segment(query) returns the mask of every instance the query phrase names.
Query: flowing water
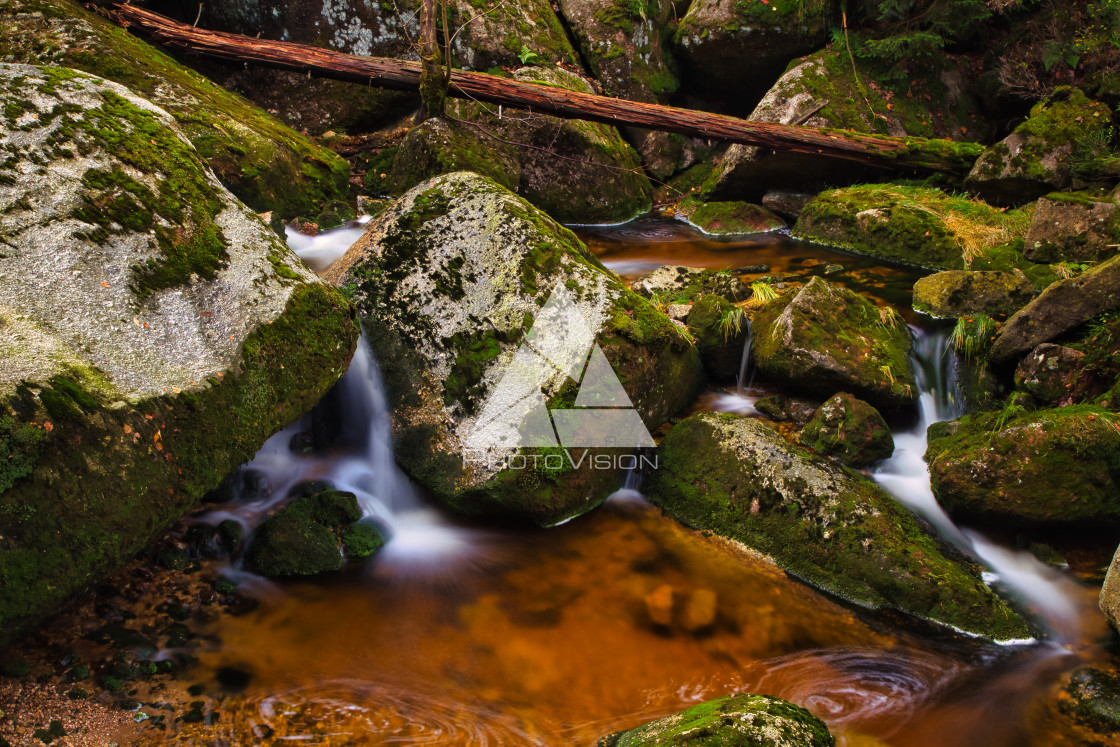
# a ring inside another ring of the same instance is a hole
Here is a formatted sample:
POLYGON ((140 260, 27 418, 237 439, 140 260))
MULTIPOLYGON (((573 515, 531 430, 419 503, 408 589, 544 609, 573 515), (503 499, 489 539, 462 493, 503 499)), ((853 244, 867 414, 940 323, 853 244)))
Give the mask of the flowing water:
MULTIPOLYGON (((1095 590, 949 521, 934 501, 924 460, 926 426, 954 415, 952 362, 942 332, 916 330, 915 361, 922 393, 919 422, 895 432, 896 452, 873 472, 876 481, 990 569, 989 579, 1036 611, 1046 631, 1043 640, 1004 646, 890 625, 853 611, 787 577, 766 562, 728 543, 683 528, 644 502, 636 474, 594 513, 550 530, 453 520, 430 503, 393 463, 390 422, 375 361, 362 341, 348 373, 317 409, 272 438, 244 470, 262 483, 262 497, 219 507, 199 520, 238 519, 249 529, 303 481, 326 480, 359 496, 364 513, 389 533, 389 543, 369 567, 276 586, 251 577, 234 562, 226 571, 263 600, 253 612, 212 622, 210 647, 199 653, 193 675, 220 691, 221 672, 234 668, 252 674, 247 684, 212 704, 223 716, 206 734, 238 744, 267 733, 305 744, 591 745, 597 737, 729 692, 764 692, 799 703, 827 721, 842 745, 1053 745, 1054 736, 1037 732, 1035 709, 1061 674, 1098 655, 1105 624, 1095 609, 1095 590), (326 427, 335 434, 328 449, 306 453, 292 448, 305 434, 326 427), (653 624, 650 608, 670 597, 677 610, 671 626, 653 624), (708 608, 700 621, 681 610, 708 608)), ((725 267, 770 266, 768 272, 811 272, 825 261, 851 268, 841 281, 899 305, 914 276, 773 235, 746 242, 716 241, 662 220, 634 225, 582 232, 592 249, 623 275, 666 263, 725 267)), ((705 399, 748 414, 762 389, 752 389, 746 350, 737 388, 705 399)), ((321 237, 314 248, 322 256, 339 256, 354 235, 340 232, 321 237)))

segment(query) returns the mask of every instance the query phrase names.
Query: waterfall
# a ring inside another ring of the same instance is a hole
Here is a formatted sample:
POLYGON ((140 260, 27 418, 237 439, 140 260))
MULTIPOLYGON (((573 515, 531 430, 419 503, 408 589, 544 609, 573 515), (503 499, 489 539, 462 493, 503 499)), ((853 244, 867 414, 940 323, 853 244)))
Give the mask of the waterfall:
POLYGON ((895 452, 875 468, 874 479, 897 500, 930 522, 945 539, 981 561, 991 571, 984 578, 990 583, 998 583, 1040 617, 1058 646, 1068 645, 1077 639, 1080 631, 1079 613, 1075 583, 1055 569, 1046 565, 1029 553, 1001 548, 978 532, 958 527, 939 505, 931 489, 929 471, 924 456, 927 445, 926 431, 931 424, 960 416, 960 409, 956 401, 956 374, 955 357, 948 350, 948 334, 944 332, 925 333, 912 327, 915 338, 912 359, 919 391, 919 422, 912 431, 894 433, 895 452))

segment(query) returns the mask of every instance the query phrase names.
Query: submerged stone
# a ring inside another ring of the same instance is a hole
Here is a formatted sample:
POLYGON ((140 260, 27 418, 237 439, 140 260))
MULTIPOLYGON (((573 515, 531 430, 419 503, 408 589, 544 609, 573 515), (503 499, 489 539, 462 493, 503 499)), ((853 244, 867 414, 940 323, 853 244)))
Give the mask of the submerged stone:
POLYGON ((715 699, 633 729, 604 737, 597 742, 597 747, 711 747, 741 745, 756 747, 831 747, 836 743, 824 723, 805 709, 779 699, 764 695, 738 694, 715 699))
POLYGON ((775 299, 758 310, 753 321, 752 357, 760 371, 778 382, 787 382, 798 388, 829 397, 838 390, 848 391, 880 407, 897 408, 914 402, 918 395, 909 357, 911 338, 909 330, 899 317, 876 307, 860 295, 818 277, 814 277, 798 291, 775 299))
MULTIPOLYGON (((604 417, 629 418, 620 447, 647 443, 648 433, 691 402, 702 377, 699 355, 687 333, 604 268, 572 233, 492 180, 461 171, 418 185, 373 222, 364 235, 328 273, 356 299, 368 339, 380 363, 393 416, 397 458, 407 472, 449 506, 462 512, 516 515, 549 525, 596 507, 618 485, 618 448, 582 439, 593 434, 552 431, 556 417, 579 419, 580 407, 610 405, 604 417), (580 457, 592 450, 611 464, 605 470, 580 457), (588 389, 584 371, 598 371, 588 389)), ((601 437, 622 434, 608 426, 601 437)))
POLYGON ((681 420, 662 441, 660 468, 651 472, 643 489, 651 500, 683 523, 733 539, 772 557, 787 572, 829 593, 868 608, 898 610, 957 629, 996 639, 1030 638, 1029 625, 983 583, 978 567, 925 531, 915 516, 865 477, 786 441, 775 429, 757 420, 710 412, 681 420))

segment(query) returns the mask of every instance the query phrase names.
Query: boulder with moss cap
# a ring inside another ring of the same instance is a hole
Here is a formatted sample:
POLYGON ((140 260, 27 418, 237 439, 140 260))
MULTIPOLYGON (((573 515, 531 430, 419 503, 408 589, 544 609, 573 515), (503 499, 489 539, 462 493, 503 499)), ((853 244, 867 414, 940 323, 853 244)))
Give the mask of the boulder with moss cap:
POLYGON ((953 318, 972 314, 1011 315, 1031 301, 1037 294, 1033 285, 1022 271, 1016 269, 1008 271, 982 271, 948 270, 932 274, 916 281, 913 290, 913 308, 936 317, 953 318))
POLYGON ((894 449, 894 442, 887 424, 880 413, 870 405, 846 393, 839 393, 822 404, 800 432, 800 442, 819 454, 833 457, 851 466, 864 467, 891 456, 894 449))
POLYGON ((667 435, 661 445, 661 463, 642 487, 649 499, 685 524, 738 541, 768 555, 786 571, 821 589, 867 608, 901 611, 954 628, 997 639, 1029 638, 1029 626, 983 583, 980 568, 927 532, 917 518, 871 481, 841 465, 790 444, 774 428, 758 420, 708 412, 681 420, 667 435))
POLYGON ((750 745, 754 747, 831 747, 836 743, 826 725, 807 710, 782 700, 764 695, 736 694, 697 704, 685 710, 626 731, 609 735, 597 741, 597 747, 683 747, 707 745, 750 745))
POLYGON ((598 344, 647 428, 657 427, 690 402, 703 378, 698 353, 686 332, 606 270, 571 232, 495 182, 469 172, 455 172, 418 185, 385 211, 328 274, 356 299, 368 339, 380 363, 393 416, 398 459, 408 472, 443 502, 462 512, 516 515, 544 524, 556 523, 598 505, 617 485, 619 473, 580 466, 549 444, 531 448, 502 447, 487 435, 506 422, 500 403, 509 401, 511 417, 522 418, 521 402, 535 401, 548 430, 548 408, 569 408, 577 397, 579 371, 545 362, 536 353, 555 361, 563 348, 580 370, 590 347, 598 344), (578 328, 559 334, 550 316, 540 331, 539 309, 557 292, 566 298, 578 328), (536 466, 527 469, 507 468, 507 460, 536 466), (524 383, 524 398, 506 398, 524 383))
POLYGON ((28 628, 71 595, 112 572, 222 480, 226 473, 252 456, 270 435, 310 408, 345 370, 358 334, 347 302, 337 291, 321 283, 250 209, 238 201, 209 171, 168 113, 116 84, 66 68, 0 65, 0 144, 9 155, 0 172, 0 361, 0 644, 28 628))
POLYGON ((826 396, 844 389, 879 407, 896 408, 916 402, 917 389, 909 358, 911 339, 909 329, 897 316, 878 308, 853 291, 831 284, 819 277, 815 277, 794 293, 788 293, 762 306, 755 314, 753 324, 752 357, 761 372, 774 380, 791 384, 800 389, 826 396))

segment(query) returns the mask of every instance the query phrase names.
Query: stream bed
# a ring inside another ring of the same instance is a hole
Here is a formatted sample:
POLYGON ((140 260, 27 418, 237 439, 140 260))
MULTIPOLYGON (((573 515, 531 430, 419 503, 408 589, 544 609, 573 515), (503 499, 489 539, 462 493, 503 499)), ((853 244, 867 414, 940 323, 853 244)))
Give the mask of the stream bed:
MULTIPOLYGON (((263 497, 209 508, 194 520, 211 524, 231 517, 252 528, 301 481, 327 480, 356 494, 365 514, 386 529, 392 539, 371 564, 329 576, 277 585, 249 574, 235 562, 220 571, 260 602, 254 610, 210 621, 188 675, 214 694, 206 724, 178 731, 182 743, 197 743, 199 734, 236 744, 266 737, 299 744, 588 745, 603 736, 720 695, 740 691, 773 695, 802 705, 827 722, 841 746, 1060 745, 1064 738, 1049 726, 1045 701, 1062 674, 1103 656, 1107 627, 1096 607, 1097 588, 948 520, 934 502, 923 460, 926 425, 955 415, 953 366, 946 330, 910 311, 911 272, 770 234, 734 241, 709 238, 674 220, 647 218, 623 226, 578 229, 602 262, 629 280, 663 264, 752 269, 743 276, 820 274, 828 266, 843 265, 828 278, 896 308, 914 326, 921 398, 920 414, 893 425, 896 453, 872 471, 879 484, 989 566, 989 579, 1032 610, 1046 631, 1042 639, 997 645, 853 610, 787 576, 745 548, 685 528, 645 502, 633 478, 598 510, 551 530, 457 519, 436 508, 395 466, 377 365, 363 343, 344 378, 317 410, 272 438, 243 470, 264 486, 263 497), (317 419, 331 421, 341 434, 328 452, 295 453, 289 445, 317 419), (665 605, 677 610, 666 625, 665 605)), ((352 228, 312 239, 292 237, 293 248, 325 267, 361 232, 352 228)), ((764 381, 737 391, 708 390, 693 409, 731 409, 777 387, 764 381)))

